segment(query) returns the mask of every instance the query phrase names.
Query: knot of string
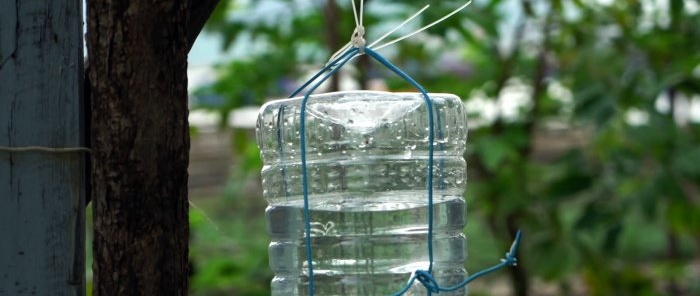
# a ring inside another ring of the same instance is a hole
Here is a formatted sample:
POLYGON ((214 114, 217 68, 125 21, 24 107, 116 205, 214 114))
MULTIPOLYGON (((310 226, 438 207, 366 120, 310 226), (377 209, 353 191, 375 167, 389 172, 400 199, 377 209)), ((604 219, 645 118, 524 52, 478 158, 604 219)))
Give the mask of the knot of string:
POLYGON ((355 23, 355 28, 351 38, 350 44, 354 47, 359 49, 359 54, 363 54, 365 53, 364 49, 366 44, 366 41, 364 37, 365 31, 365 27, 364 29, 363 22, 364 0, 360 0, 360 8, 359 18, 357 10, 354 0, 352 0, 352 5, 355 23))
POLYGON ((364 37, 365 32, 365 28, 363 26, 360 26, 356 27, 352 35, 351 40, 351 45, 354 47, 358 48, 360 54, 365 54, 364 50, 366 43, 366 41, 364 37))
MULTIPOLYGON (((418 34, 443 21, 456 14, 470 5, 473 2, 470 0, 443 17, 410 33, 392 40, 383 44, 377 45, 386 38, 419 16, 431 6, 427 5, 412 15, 396 27, 386 33, 367 46, 364 38, 365 30, 363 23, 364 0, 360 0, 360 8, 359 15, 356 7, 355 0, 352 0, 352 5, 355 22, 355 29, 350 41, 333 54, 331 56, 326 66, 330 65, 332 61, 336 61, 341 54, 346 52, 349 48, 354 47, 360 50, 358 56, 364 54, 364 47, 370 48, 376 51, 418 34)), ((354 59, 356 56, 350 58, 350 60, 354 59)))

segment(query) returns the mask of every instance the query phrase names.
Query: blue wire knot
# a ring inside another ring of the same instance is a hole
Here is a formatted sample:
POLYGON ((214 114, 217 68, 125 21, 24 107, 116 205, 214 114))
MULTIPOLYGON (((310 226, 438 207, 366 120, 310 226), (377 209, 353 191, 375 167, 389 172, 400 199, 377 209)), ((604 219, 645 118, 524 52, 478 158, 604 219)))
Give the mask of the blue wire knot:
POLYGON ((440 288, 438 283, 437 282, 428 271, 424 270, 418 270, 416 271, 415 272, 415 277, 429 292, 438 293, 440 292, 440 288))
POLYGON ((515 238, 509 250, 505 255, 504 259, 501 259, 501 263, 502 262, 507 265, 513 267, 517 266, 517 261, 518 261, 516 257, 517 252, 520 242, 522 234, 520 230, 517 230, 515 238))
POLYGON ((509 266, 513 267, 517 266, 517 258, 510 253, 506 253, 505 258, 501 259, 501 263, 502 262, 509 266))

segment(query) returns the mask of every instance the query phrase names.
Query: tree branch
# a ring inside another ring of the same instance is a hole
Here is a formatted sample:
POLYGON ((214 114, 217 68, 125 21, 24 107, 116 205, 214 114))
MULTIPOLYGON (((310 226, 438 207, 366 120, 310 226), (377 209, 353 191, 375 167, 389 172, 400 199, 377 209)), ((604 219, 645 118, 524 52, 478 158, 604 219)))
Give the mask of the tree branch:
POLYGON ((220 0, 196 0, 191 2, 188 15, 189 22, 188 29, 188 52, 192 47, 207 21, 218 4, 219 4, 220 0))

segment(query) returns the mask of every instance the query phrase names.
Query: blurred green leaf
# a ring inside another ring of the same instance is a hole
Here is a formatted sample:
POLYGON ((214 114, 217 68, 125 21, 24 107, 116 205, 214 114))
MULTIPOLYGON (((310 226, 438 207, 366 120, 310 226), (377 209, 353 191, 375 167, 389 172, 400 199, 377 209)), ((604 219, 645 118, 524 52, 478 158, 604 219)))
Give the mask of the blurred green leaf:
POLYGON ((491 137, 489 138, 481 138, 475 145, 475 150, 482 160, 486 168, 490 171, 496 171, 503 162, 509 159, 516 157, 516 151, 502 138, 491 137))
POLYGON ((673 166, 675 170, 689 178, 696 180, 700 180, 700 147, 688 147, 688 149, 682 151, 673 157, 673 166))
POLYGON ((537 262, 533 267, 537 272, 547 280, 560 280, 568 276, 572 271, 576 270, 578 262, 578 256, 574 247, 564 241, 558 241, 548 240, 534 246, 528 254, 528 262, 537 262), (556 258, 556 260, 552 260, 552 258, 556 258))

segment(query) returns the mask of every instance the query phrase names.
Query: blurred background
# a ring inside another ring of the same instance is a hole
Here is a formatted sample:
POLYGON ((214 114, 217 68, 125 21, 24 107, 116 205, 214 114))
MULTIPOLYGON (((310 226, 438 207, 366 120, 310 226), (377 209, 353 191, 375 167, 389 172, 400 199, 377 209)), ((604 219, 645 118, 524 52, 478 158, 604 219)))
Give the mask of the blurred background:
MULTIPOLYGON (((379 51, 431 91, 453 93, 461 97, 469 110, 470 133, 466 157, 469 165, 468 203, 468 271, 473 272, 497 263, 509 246, 515 229, 521 228, 526 233, 518 267, 481 279, 470 286, 470 295, 700 295, 700 0, 476 0, 466 10, 422 33, 379 51)), ((349 0, 223 0, 190 54, 190 77, 192 150, 190 173, 192 243, 192 295, 269 295, 270 271, 267 264, 267 238, 259 175, 261 164, 255 140, 255 120, 259 106, 270 99, 286 97, 292 90, 325 64, 329 56, 348 41, 355 25, 349 0)), ((391 0, 366 0, 364 18, 369 43, 429 3, 433 6, 420 17, 393 35, 399 37, 435 20, 462 5, 465 1, 391 0)), ((324 91, 362 89, 412 91, 410 86, 373 61, 361 57, 324 86, 324 91)))

